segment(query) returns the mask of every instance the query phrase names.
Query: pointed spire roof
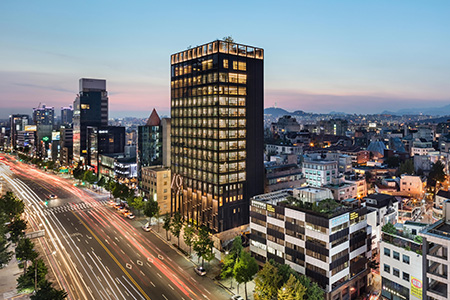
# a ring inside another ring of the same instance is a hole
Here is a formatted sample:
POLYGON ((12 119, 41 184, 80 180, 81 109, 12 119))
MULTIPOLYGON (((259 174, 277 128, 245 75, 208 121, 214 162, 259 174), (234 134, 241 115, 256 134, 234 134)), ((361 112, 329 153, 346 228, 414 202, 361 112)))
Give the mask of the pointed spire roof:
POLYGON ((150 116, 147 121, 146 125, 149 126, 159 126, 161 121, 159 116, 158 115, 155 108, 153 110, 150 116))

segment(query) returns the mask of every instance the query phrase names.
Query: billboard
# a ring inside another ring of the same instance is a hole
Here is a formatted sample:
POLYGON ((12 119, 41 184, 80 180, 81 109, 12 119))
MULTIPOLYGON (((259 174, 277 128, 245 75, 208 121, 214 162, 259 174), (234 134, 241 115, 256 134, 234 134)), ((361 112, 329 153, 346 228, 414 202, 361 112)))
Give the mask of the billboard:
POLYGON ((25 131, 37 131, 37 126, 35 125, 25 125, 25 131))
POLYGON ((53 131, 52 134, 52 141, 59 141, 60 139, 60 132, 56 131, 53 131))
POLYGON ((412 277, 411 278, 411 295, 419 299, 422 299, 422 281, 416 278, 412 277))

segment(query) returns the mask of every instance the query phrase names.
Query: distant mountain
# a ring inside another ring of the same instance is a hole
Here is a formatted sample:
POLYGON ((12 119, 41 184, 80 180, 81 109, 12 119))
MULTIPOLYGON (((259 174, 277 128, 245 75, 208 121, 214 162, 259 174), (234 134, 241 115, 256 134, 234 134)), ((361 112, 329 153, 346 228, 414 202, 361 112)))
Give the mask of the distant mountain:
POLYGON ((421 114, 426 115, 441 116, 450 115, 450 104, 442 107, 419 108, 414 108, 402 109, 394 112, 392 111, 385 111, 381 112, 384 114, 403 115, 417 115, 421 114))
POLYGON ((291 115, 292 113, 288 111, 281 108, 270 107, 265 109, 264 110, 264 114, 271 115, 276 118, 286 115, 291 115))

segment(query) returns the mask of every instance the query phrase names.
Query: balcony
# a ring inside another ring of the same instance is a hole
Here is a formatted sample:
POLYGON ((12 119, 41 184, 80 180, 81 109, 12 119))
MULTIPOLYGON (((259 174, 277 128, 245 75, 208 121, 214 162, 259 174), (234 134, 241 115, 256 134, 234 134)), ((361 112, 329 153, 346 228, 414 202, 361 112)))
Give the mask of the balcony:
POLYGON ((448 250, 447 248, 442 246, 442 245, 437 244, 435 245, 429 249, 428 254, 429 255, 440 259, 447 260, 448 258, 448 250))
POLYGON ((445 298, 447 298, 447 284, 438 281, 434 281, 432 280, 427 291, 427 293, 430 292, 445 298))
POLYGON ((428 274, 433 275, 446 280, 448 279, 448 266, 444 264, 438 263, 439 262, 428 261, 429 265, 427 272, 428 274))

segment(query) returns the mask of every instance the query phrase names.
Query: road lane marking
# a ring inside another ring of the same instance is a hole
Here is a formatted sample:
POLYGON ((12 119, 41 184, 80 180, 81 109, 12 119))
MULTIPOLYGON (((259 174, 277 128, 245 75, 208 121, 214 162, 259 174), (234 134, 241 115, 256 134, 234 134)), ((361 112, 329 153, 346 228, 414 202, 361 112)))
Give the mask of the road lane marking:
POLYGON ((174 289, 169 283, 168 285, 173 291, 174 289))
POLYGON ((154 287, 156 287, 154 283, 151 281, 150 280, 150 284, 154 287))
POLYGON ((158 272, 157 274, 161 279, 162 277, 158 272))
POLYGON ((131 270, 132 269, 132 265, 128 263, 126 263, 126 268, 127 268, 131 270))
POLYGON ((137 264, 141 266, 143 266, 143 262, 139 260, 137 260, 137 264))
POLYGON ((168 299, 163 293, 162 296, 163 296, 165 300, 169 300, 168 299))
POLYGON ((144 277, 145 275, 145 274, 141 269, 140 272, 144 277))
POLYGON ((80 217, 73 212, 72 213, 82 224, 91 234, 97 241, 105 250, 111 258, 112 258, 125 274, 138 289, 141 293, 147 300, 151 300, 150 298, 144 291, 140 286, 127 271, 119 262, 117 259, 110 251, 101 241, 95 234, 84 222, 80 217))

